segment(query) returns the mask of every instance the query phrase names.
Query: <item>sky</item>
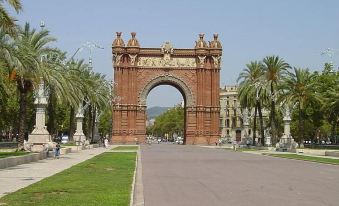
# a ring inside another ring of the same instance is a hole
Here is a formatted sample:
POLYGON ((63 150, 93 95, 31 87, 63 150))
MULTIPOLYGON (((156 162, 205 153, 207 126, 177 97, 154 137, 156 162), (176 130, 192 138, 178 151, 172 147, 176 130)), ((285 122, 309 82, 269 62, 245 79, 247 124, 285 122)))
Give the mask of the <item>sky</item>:
MULTIPOLYGON (((113 79, 111 45, 118 31, 122 31, 125 44, 130 38, 130 32, 137 32, 137 38, 142 47, 159 47, 166 41, 170 41, 175 48, 193 48, 199 33, 205 33, 205 41, 211 41, 214 33, 218 33, 223 49, 221 76, 220 86, 236 84, 237 77, 246 64, 254 60, 260 60, 269 55, 278 55, 292 66, 307 68, 313 71, 320 71, 324 63, 331 60, 320 53, 328 48, 334 49, 334 55, 332 59, 337 69, 339 62, 339 0, 333 0, 241 0, 234 1, 222 0, 218 1, 208 0, 130 0, 126 1, 102 0, 22 0, 24 10, 18 15, 11 11, 21 25, 28 21, 33 27, 39 28, 41 19, 45 22, 46 28, 50 30, 52 35, 59 40, 54 45, 72 55, 80 46, 89 41, 99 45, 105 49, 93 49, 92 54, 94 70, 106 75, 108 79, 113 79)), ((147 102, 148 106, 172 106, 180 102, 183 97, 177 90, 169 86, 158 86, 150 92, 147 102)), ((84 50, 75 56, 89 60, 89 50, 84 50)))

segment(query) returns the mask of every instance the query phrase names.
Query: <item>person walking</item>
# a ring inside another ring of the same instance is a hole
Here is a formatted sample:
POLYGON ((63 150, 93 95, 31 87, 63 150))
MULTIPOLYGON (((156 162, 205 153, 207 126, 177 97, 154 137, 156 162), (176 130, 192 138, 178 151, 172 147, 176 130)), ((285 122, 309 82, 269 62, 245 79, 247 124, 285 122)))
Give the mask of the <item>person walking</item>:
POLYGON ((237 142, 238 141, 234 140, 232 146, 233 146, 233 150, 236 151, 237 151, 237 142))
POLYGON ((108 140, 109 139, 105 138, 104 143, 105 148, 108 148, 109 144, 108 146, 108 140))
POLYGON ((60 155, 60 146, 59 141, 56 145, 55 152, 55 158, 59 159, 60 155))

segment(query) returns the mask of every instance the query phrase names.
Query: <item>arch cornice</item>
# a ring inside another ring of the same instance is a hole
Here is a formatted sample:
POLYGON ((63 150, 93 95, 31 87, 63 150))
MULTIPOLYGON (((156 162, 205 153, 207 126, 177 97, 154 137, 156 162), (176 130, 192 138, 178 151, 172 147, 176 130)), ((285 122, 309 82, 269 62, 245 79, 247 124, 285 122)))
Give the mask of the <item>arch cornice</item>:
POLYGON ((146 105, 147 96, 152 89, 157 86, 163 84, 168 84, 173 86, 179 89, 183 94, 186 101, 186 107, 193 107, 194 105, 194 95, 190 87, 180 78, 176 76, 168 74, 157 76, 148 81, 148 82, 139 93, 138 97, 139 105, 146 105))

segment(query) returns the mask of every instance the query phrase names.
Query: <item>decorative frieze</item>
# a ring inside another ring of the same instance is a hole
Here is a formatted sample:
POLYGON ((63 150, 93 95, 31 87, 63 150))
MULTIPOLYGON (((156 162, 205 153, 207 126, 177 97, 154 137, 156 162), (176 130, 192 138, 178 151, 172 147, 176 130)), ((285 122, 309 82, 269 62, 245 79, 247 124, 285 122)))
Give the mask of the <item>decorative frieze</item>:
POLYGON ((138 60, 137 66, 142 67, 148 67, 157 68, 162 67, 181 68, 187 68, 196 67, 196 62, 195 58, 173 58, 153 57, 139 57, 138 60))

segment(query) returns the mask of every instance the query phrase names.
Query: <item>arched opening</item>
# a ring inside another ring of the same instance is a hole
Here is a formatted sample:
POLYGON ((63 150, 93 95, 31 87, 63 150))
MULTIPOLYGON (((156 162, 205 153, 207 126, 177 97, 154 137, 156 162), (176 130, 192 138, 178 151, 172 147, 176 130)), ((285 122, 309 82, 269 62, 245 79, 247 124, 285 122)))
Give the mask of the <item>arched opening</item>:
POLYGON ((239 142, 241 141, 241 130, 236 130, 236 141, 239 142))
POLYGON ((170 142, 178 144, 184 144, 186 139, 185 137, 186 119, 186 99, 184 91, 177 85, 169 82, 162 82, 153 85, 149 90, 147 94, 146 100, 147 104, 146 117, 146 130, 147 140, 149 141, 161 143, 164 142, 170 142))

